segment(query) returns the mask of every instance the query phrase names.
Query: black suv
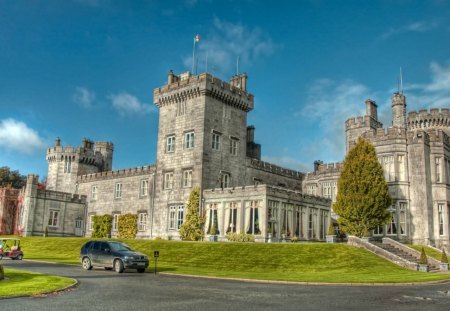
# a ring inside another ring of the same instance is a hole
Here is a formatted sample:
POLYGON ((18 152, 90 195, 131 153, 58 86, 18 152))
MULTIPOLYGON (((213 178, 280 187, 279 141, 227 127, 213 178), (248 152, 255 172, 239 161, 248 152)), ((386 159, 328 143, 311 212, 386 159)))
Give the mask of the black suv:
POLYGON ((92 269, 93 266, 101 266, 108 270, 114 269, 118 273, 122 273, 126 269, 137 269, 138 273, 143 273, 149 264, 148 257, 143 254, 135 252, 131 248, 124 244, 116 241, 89 241, 83 245, 80 251, 80 258, 83 269, 88 270, 92 269))

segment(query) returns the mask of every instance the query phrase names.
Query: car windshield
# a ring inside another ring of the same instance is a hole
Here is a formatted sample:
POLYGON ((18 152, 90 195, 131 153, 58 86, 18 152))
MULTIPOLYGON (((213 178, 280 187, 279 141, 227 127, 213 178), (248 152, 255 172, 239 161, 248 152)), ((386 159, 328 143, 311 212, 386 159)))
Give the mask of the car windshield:
POLYGON ((112 250, 115 251, 131 251, 131 248, 124 244, 117 242, 109 242, 109 244, 112 250))

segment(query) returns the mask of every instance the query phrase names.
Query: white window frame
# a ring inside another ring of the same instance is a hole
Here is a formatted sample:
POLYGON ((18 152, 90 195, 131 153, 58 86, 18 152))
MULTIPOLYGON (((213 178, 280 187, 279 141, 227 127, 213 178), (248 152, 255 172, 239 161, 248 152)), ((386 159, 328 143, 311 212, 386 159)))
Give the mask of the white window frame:
POLYGON ((177 229, 178 231, 183 223, 184 219, 184 206, 182 205, 178 205, 177 210, 177 229))
POLYGON ((190 149, 194 148, 195 144, 195 135, 194 131, 189 131, 191 132, 186 132, 184 135, 184 149, 190 149))
POLYGON ((435 157, 435 173, 436 179, 435 179, 437 183, 438 183, 442 181, 442 174, 441 167, 442 169, 441 161, 441 157, 435 157))
POLYGON ((220 183, 221 188, 227 188, 231 186, 231 174, 226 172, 221 172, 220 183))
POLYGON ((404 181, 406 180, 405 171, 406 171, 405 168, 406 167, 405 162, 405 155, 403 154, 399 154, 401 155, 397 155, 398 171, 399 181, 404 181))
POLYGON ((231 155, 236 156, 237 156, 238 152, 238 146, 239 140, 235 138, 231 137, 230 140, 230 148, 229 150, 231 155))
POLYGON ((184 220, 184 205, 182 204, 176 204, 172 205, 169 205, 169 212, 168 210, 169 215, 168 220, 168 230, 171 231, 178 231, 184 220))
POLYGON ((148 213, 146 212, 140 212, 142 213, 138 213, 138 231, 142 232, 147 230, 147 225, 148 213))
POLYGON ((122 183, 116 183, 115 185, 115 189, 114 198, 117 199, 121 199, 122 197, 122 183))
POLYGON ((88 230, 91 231, 93 230, 94 226, 94 216, 96 215, 89 215, 89 223, 88 230))
POLYGON ((444 225, 445 225, 444 218, 444 203, 438 203, 438 228, 439 236, 443 236, 445 234, 444 225))
POLYGON ((98 198, 98 189, 97 185, 93 185, 91 188, 91 201, 96 201, 98 198))
POLYGON ((58 210, 51 209, 49 210, 48 227, 59 227, 59 217, 60 211, 58 210))
POLYGON ((172 172, 166 172, 164 175, 164 190, 168 190, 173 189, 173 183, 174 173, 172 172))
POLYGON ((188 188, 192 187, 192 170, 184 170, 183 173, 183 186, 184 188, 188 188))
POLYGON ((148 196, 149 188, 148 190, 149 184, 149 180, 147 179, 142 179, 140 183, 140 197, 144 197, 148 196))
POLYGON ((221 134, 214 132, 212 134, 212 149, 215 150, 220 151, 221 138, 221 134))
POLYGON ((166 141, 166 153, 171 153, 175 152, 175 135, 169 135, 171 136, 167 136, 166 141))
POLYGON ((118 232, 118 223, 120 214, 116 214, 118 213, 114 214, 113 213, 112 229, 112 231, 116 232, 117 230, 118 232))

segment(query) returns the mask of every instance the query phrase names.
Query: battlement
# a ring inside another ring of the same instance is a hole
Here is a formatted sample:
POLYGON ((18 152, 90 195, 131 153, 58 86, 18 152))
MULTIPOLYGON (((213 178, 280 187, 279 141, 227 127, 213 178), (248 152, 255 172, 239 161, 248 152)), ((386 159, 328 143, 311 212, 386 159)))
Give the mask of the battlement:
POLYGON ((383 126, 382 123, 376 120, 367 114, 366 116, 362 116, 354 117, 347 119, 345 123, 346 127, 346 130, 362 128, 368 127, 366 128, 380 128, 383 126))
POLYGON ((396 139, 406 139, 406 129, 397 127, 390 127, 386 129, 382 128, 378 128, 372 131, 368 131, 362 134, 362 137, 368 140, 373 141, 384 141, 396 139))
POLYGON ((149 166, 144 166, 117 170, 101 172, 97 173, 78 176, 77 181, 79 183, 91 182, 95 181, 99 181, 118 178, 123 178, 135 176, 144 175, 155 173, 156 169, 156 165, 147 165, 149 166))
POLYGON ((329 163, 324 164, 322 161, 315 161, 314 164, 314 170, 313 172, 309 172, 306 174, 306 178, 317 177, 315 176, 322 175, 328 175, 339 174, 343 167, 343 162, 329 163))
POLYGON ((289 169, 278 166, 267 162, 256 159, 251 158, 247 158, 247 166, 260 170, 268 172, 279 175, 293 178, 301 180, 303 180, 303 179, 305 175, 304 173, 289 169))
POLYGON ((423 109, 416 112, 408 112, 408 119, 407 123, 408 129, 419 129, 439 127, 450 127, 450 112, 448 108, 444 108, 440 109, 435 108, 429 110, 423 109))
POLYGON ((427 132, 430 142, 436 142, 441 143, 449 147, 450 147, 450 138, 443 130, 438 129, 434 129, 427 131, 427 132))
POLYGON ((72 202, 81 203, 85 203, 87 197, 84 195, 72 194, 64 192, 55 191, 49 190, 42 190, 38 189, 37 192, 37 198, 42 199, 55 201, 72 202))
POLYGON ((177 76, 172 73, 169 73, 168 85, 154 89, 154 104, 159 107, 186 101, 186 100, 204 95, 215 98, 231 106, 234 106, 247 112, 252 110, 254 106, 254 96, 246 91, 246 75, 232 77, 232 84, 223 81, 207 73, 194 76, 187 73, 177 76), (242 86, 236 81, 241 76, 242 86))

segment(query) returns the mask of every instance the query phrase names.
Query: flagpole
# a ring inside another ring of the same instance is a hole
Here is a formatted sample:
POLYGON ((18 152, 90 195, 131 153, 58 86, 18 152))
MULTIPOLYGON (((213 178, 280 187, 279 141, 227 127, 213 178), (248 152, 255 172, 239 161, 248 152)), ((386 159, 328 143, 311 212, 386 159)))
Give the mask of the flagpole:
POLYGON ((192 74, 194 75, 195 58, 195 52, 196 40, 194 36, 193 49, 192 64, 192 74))

